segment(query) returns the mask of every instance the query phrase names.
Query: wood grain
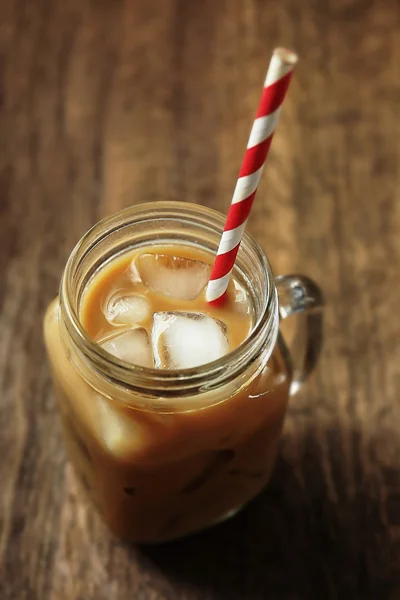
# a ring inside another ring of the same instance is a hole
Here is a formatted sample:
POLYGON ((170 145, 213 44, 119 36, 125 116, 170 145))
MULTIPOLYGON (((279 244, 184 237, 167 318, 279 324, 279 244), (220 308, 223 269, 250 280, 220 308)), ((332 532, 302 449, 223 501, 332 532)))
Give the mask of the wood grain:
POLYGON ((399 168, 400 160, 400 9, 397 0, 287 0, 281 3, 264 0, 135 0, 1 0, 0 9, 0 600, 102 600, 327 599, 394 600, 400 598, 400 319, 400 236, 399 168), (321 283, 327 298, 325 348, 317 373, 291 405, 273 479, 267 491, 236 519, 204 534, 165 547, 137 549, 124 546, 111 537, 90 509, 81 502, 64 452, 42 340, 42 316, 48 302, 55 295, 62 268, 74 243, 96 219, 136 202, 162 197, 198 202, 226 211, 271 51, 279 43, 296 48, 301 57, 252 214, 250 228, 262 243, 278 272, 303 271, 321 283))

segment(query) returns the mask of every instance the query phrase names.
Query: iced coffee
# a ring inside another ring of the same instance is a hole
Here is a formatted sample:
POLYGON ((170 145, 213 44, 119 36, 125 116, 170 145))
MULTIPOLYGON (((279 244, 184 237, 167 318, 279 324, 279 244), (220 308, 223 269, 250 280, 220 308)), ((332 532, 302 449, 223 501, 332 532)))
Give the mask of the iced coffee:
POLYGON ((273 465, 289 392, 291 370, 278 342, 263 360, 253 360, 234 377, 217 384, 211 379, 193 394, 174 393, 172 386, 187 374, 225 360, 228 374, 231 353, 243 344, 254 327, 256 319, 253 297, 245 282, 234 272, 225 301, 220 307, 209 306, 204 295, 214 255, 202 249, 175 242, 168 244, 152 244, 110 256, 86 281, 79 300, 78 317, 86 333, 101 349, 104 361, 116 361, 137 373, 171 375, 171 388, 166 380, 164 392, 157 391, 157 399, 140 387, 121 385, 107 368, 98 374, 83 360, 77 345, 66 343, 58 299, 50 305, 45 318, 45 337, 58 397, 68 453, 83 485, 112 531, 120 537, 138 542, 157 542, 173 539, 212 525, 238 510, 259 492, 267 482, 273 465))

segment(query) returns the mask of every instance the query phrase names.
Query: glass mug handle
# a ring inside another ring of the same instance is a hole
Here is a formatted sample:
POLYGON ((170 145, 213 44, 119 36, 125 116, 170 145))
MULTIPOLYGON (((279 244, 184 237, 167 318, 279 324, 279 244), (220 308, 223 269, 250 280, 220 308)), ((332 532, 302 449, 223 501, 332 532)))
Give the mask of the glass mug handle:
POLYGON ((313 370, 317 362, 321 348, 323 336, 323 308, 324 302, 321 290, 312 280, 305 276, 299 275, 283 275, 275 278, 279 301, 279 312, 281 320, 295 315, 297 321, 294 336, 289 346, 289 350, 293 366, 293 378, 290 391, 291 395, 295 394, 313 370))

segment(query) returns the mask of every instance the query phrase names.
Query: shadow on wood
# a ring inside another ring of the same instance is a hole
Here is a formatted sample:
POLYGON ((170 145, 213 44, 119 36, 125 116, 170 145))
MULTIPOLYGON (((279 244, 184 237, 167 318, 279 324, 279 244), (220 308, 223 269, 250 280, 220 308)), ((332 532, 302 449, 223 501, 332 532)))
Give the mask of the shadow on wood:
MULTIPOLYGON (((234 599, 247 598, 254 600, 297 598, 332 598, 345 597, 349 599, 397 598, 400 588, 389 587, 388 582, 394 580, 396 568, 393 543, 382 516, 383 509, 379 499, 379 490, 373 477, 369 481, 360 470, 355 475, 354 494, 348 492, 351 486, 345 485, 346 466, 330 456, 332 470, 330 474, 324 473, 320 447, 315 443, 315 433, 306 429, 296 440, 296 446, 301 449, 305 462, 301 479, 281 453, 271 482, 265 492, 235 518, 214 528, 183 540, 159 546, 141 547, 141 557, 144 562, 150 561, 170 578, 204 590, 205 597, 234 599), (331 476, 332 492, 327 482, 331 476)), ((324 433, 326 438, 335 437, 338 432, 332 425, 324 433)), ((360 431, 354 430, 351 435, 356 442, 360 431)))

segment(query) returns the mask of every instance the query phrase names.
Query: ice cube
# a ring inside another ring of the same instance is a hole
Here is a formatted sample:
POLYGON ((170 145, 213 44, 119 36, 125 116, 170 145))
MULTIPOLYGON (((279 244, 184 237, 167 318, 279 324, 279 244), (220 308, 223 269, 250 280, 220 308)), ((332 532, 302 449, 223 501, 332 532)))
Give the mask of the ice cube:
MULTIPOLYGON (((135 460, 135 464, 138 468, 142 466, 146 472, 146 465, 160 464, 160 456, 169 461, 170 455, 174 457, 179 450, 174 442, 176 438, 176 423, 173 417, 133 409, 122 404, 96 394, 93 405, 96 410, 92 420, 96 427, 96 434, 108 450, 115 455, 135 460)), ((132 486, 136 482, 129 478, 132 486)))
POLYGON ((103 349, 120 359, 135 365, 146 367, 153 367, 153 362, 151 348, 149 338, 146 330, 142 327, 137 327, 132 329, 126 330, 124 332, 115 334, 99 342, 103 349))
POLYGON ((129 277, 131 281, 135 284, 141 283, 141 278, 136 264, 136 260, 135 259, 131 261, 129 268, 129 277))
POLYGON ((150 317, 151 313, 151 306, 149 302, 145 297, 138 294, 128 294, 119 292, 113 295, 108 301, 104 313, 106 318, 111 324, 122 325, 131 325, 140 324, 150 317))
POLYGON ((169 312, 158 312, 153 315, 153 324, 151 336, 155 366, 159 368, 173 369, 192 368, 215 360, 226 354, 229 350, 226 327, 222 322, 200 312, 191 312, 173 311, 169 312))
POLYGON ((208 283, 210 272, 210 266, 200 261, 171 255, 145 253, 139 256, 136 260, 136 267, 143 282, 152 289, 165 295, 184 300, 193 300, 198 296, 208 283))
POLYGON ((101 437, 106 447, 112 452, 120 455, 135 451, 140 442, 140 429, 136 426, 135 422, 118 410, 118 408, 113 408, 111 402, 97 395, 97 401, 98 417, 101 437))
POLYGON ((251 305, 249 297, 247 291, 238 283, 234 279, 234 307, 233 305, 234 310, 242 314, 251 314, 251 305))

